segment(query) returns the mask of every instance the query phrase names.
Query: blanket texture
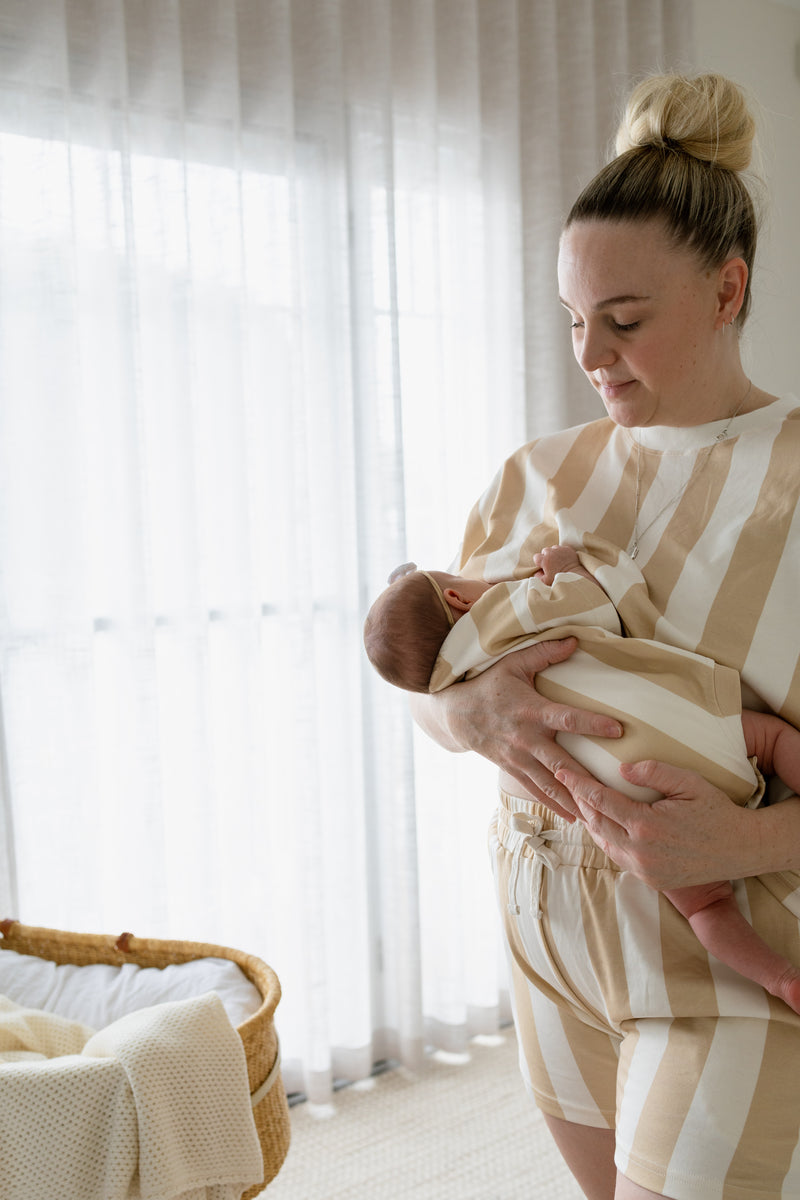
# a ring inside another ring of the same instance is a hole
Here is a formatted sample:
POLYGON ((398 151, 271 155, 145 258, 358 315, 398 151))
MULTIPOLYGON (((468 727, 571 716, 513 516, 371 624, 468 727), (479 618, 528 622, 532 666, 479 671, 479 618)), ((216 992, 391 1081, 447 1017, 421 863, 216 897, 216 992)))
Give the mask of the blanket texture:
POLYGON ((210 993, 198 999, 163 1004, 128 1015, 97 1033, 75 1021, 20 1007, 0 996, 0 1119, 4 1152, 0 1156, 0 1197, 11 1200, 237 1200, 247 1188, 263 1179, 262 1157, 251 1110, 244 1049, 217 996, 210 993))

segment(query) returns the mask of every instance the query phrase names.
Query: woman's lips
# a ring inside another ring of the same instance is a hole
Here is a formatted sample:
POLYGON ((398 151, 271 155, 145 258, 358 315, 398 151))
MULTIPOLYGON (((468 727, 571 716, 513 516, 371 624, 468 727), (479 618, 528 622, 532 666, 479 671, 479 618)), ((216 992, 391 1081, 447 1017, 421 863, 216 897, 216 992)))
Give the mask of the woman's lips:
POLYGON ((596 385, 605 399, 619 399, 625 392, 629 388, 636 382, 632 379, 620 382, 598 381, 596 385))

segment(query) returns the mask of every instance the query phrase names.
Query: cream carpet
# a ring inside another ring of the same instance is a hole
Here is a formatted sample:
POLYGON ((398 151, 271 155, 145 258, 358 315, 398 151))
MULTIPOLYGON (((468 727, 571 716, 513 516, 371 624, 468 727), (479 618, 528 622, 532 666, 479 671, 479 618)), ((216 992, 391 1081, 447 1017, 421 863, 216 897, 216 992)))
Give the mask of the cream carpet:
POLYGON ((475 1039, 466 1055, 434 1055, 418 1076, 398 1069, 337 1092, 332 1106, 297 1105, 291 1109, 292 1144, 283 1168, 264 1194, 270 1200, 567 1200, 582 1200, 582 1193, 566 1169, 549 1136, 541 1116, 528 1099, 518 1072, 516 1041, 510 1028, 502 1037, 475 1039))

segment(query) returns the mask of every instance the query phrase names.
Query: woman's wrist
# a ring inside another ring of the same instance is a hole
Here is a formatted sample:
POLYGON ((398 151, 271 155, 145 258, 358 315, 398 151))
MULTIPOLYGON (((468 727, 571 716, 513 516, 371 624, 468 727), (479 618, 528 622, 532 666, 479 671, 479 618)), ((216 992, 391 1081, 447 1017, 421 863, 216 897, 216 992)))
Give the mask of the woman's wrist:
POLYGON ((747 846, 741 848, 746 861, 739 877, 767 874, 783 871, 800 871, 800 798, 793 796, 783 801, 754 810, 752 814, 753 820, 750 824, 752 835, 747 846))

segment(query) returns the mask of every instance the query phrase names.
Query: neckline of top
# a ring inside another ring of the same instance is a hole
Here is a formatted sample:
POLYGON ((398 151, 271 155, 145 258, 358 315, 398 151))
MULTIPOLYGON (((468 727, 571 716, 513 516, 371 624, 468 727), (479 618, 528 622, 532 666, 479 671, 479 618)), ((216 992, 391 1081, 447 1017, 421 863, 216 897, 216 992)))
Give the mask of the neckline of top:
MULTIPOLYGON (((644 449, 677 452, 689 452, 715 443, 721 433, 730 422, 730 417, 701 425, 682 427, 662 426, 648 426, 625 429, 624 433, 632 443, 637 443, 644 449)), ((737 416, 728 431, 725 441, 731 441, 743 433, 765 426, 774 424, 776 418, 782 419, 798 406, 798 399, 791 395, 783 395, 770 403, 752 411, 737 416)))

